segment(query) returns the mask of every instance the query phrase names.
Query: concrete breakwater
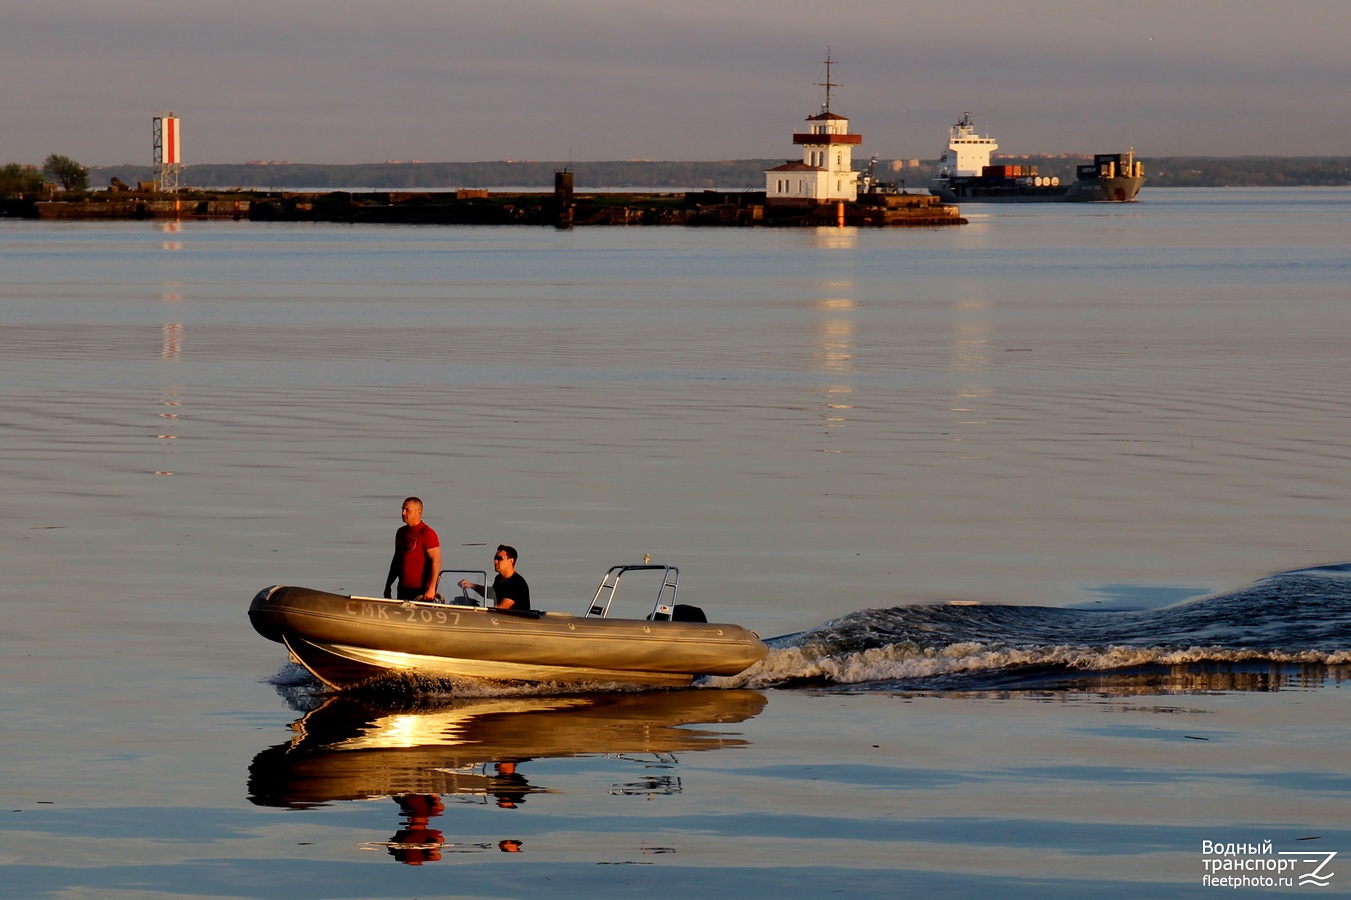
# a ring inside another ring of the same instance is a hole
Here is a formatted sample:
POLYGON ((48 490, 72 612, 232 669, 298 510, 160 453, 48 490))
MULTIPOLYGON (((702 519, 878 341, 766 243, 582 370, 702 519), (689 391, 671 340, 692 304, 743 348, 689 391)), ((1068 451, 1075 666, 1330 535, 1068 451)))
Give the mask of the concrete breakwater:
POLYGON ((197 194, 130 196, 124 194, 88 195, 78 199, 44 201, 33 204, 31 215, 41 219, 166 219, 221 218, 275 221, 404 224, 511 224, 564 227, 598 225, 779 226, 931 226, 965 224, 958 208, 926 194, 865 194, 856 202, 821 204, 766 203, 764 192, 602 193, 544 192, 499 192, 477 189, 452 192, 216 192, 197 194))
POLYGON ((146 219, 223 218, 248 219, 252 201, 244 196, 205 198, 182 197, 164 198, 130 198, 114 195, 107 199, 57 200, 36 202, 32 207, 35 218, 43 219, 95 220, 102 219, 146 219))

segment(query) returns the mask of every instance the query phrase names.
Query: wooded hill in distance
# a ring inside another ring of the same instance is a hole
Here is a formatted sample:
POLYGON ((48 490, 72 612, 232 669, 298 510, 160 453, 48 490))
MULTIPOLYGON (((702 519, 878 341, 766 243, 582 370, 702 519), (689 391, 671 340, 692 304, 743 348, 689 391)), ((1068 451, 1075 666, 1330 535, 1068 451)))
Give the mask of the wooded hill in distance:
MULTIPOLYGON (((293 163, 205 164, 184 166, 181 181, 185 187, 222 189, 291 190, 300 191, 366 189, 393 191, 468 188, 526 188, 552 191, 555 172, 567 167, 573 172, 576 190, 626 188, 656 191, 685 189, 764 190, 764 169, 783 163, 783 158, 710 161, 608 161, 567 163, 543 161, 421 162, 334 165, 293 163)), ((1147 172, 1146 187, 1199 187, 1328 186, 1351 185, 1351 157, 1140 157, 1147 172)), ((925 191, 937 165, 935 159, 901 167, 880 159, 875 169, 880 180, 901 181, 909 191, 925 191)), ((993 161, 1037 166, 1040 174, 1073 180, 1075 167, 1087 160, 1078 156, 1037 156, 997 157, 993 161)), ((153 179, 152 166, 125 165, 90 168, 90 188, 105 188, 114 177, 130 185, 153 179)))

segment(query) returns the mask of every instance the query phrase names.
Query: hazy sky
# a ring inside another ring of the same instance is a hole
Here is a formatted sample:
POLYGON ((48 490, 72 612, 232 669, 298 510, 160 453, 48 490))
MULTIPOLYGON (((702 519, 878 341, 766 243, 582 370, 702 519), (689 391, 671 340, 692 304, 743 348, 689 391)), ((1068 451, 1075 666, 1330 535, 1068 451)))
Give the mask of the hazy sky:
POLYGON ((184 163, 278 160, 343 163, 417 159, 422 161, 797 158, 790 134, 821 104, 826 47, 836 59, 834 109, 864 136, 859 156, 936 158, 952 122, 965 111, 1009 153, 1114 152, 1133 146, 1143 155, 1351 155, 1351 0, 991 0, 841 0, 663 0, 477 0, 0 0, 0 162, 37 163, 54 152, 90 165, 151 162, 151 117, 170 109, 182 119, 184 163))

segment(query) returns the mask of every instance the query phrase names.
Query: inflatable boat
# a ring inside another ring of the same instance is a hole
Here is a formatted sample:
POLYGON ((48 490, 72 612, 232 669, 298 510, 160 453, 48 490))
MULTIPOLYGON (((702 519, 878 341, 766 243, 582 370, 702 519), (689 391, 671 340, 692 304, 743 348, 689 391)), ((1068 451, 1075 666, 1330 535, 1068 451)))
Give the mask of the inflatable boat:
POLYGON ((676 603, 679 572, 675 566, 645 563, 610 567, 584 616, 550 611, 517 611, 478 607, 467 596, 441 603, 343 595, 297 586, 271 586, 257 593, 247 611, 253 626, 262 636, 285 645, 293 658, 326 684, 341 691, 392 676, 572 684, 581 683, 683 687, 701 675, 736 675, 763 657, 768 650, 755 632, 734 624, 709 623, 699 608, 676 603), (610 617, 622 576, 639 571, 658 573, 661 581, 652 611, 645 619, 610 617))

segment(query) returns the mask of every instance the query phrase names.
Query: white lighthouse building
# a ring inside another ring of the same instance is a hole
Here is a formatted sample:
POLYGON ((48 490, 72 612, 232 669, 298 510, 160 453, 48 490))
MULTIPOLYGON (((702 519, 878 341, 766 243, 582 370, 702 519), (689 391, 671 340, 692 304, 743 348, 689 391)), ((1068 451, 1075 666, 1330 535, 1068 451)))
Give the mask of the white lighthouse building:
POLYGON ((855 202, 858 195, 858 173, 853 170, 852 148, 861 143, 862 135, 849 133, 849 119, 830 110, 831 90, 839 85, 830 81, 833 62, 828 53, 826 60, 826 81, 818 85, 826 88, 826 99, 821 112, 807 118, 807 131, 793 134, 794 143, 803 146, 802 162, 790 161, 766 170, 766 204, 781 206, 811 206, 842 201, 855 202))

